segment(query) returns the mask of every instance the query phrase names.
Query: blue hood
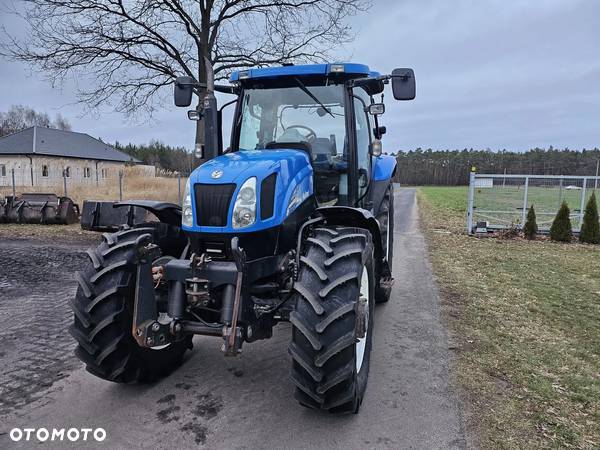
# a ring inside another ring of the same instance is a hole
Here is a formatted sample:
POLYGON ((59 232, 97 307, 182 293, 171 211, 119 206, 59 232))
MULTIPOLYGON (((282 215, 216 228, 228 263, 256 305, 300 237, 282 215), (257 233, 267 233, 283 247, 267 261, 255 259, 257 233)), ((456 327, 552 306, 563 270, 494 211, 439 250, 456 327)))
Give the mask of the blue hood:
POLYGON ((259 181, 274 172, 280 172, 284 179, 291 179, 302 169, 310 165, 308 153, 298 150, 274 150, 246 150, 225 154, 206 162, 192 173, 192 179, 193 183, 209 183, 214 184, 235 183, 239 185, 252 176, 256 176, 259 181), (212 173, 217 170, 224 172, 220 178, 213 178, 212 173))
POLYGON ((197 184, 236 184, 235 190, 232 195, 227 218, 227 225, 223 227, 199 226, 196 214, 196 197, 192 194, 192 205, 194 213, 194 227, 183 227, 186 231, 199 232, 224 233, 239 233, 257 231, 276 226, 282 223, 287 217, 287 209, 294 190, 301 183, 300 190, 308 195, 313 195, 312 168, 308 154, 302 150, 284 149, 271 149, 267 150, 246 150, 229 153, 210 160, 194 170, 190 177, 190 184, 194 193, 193 186, 197 184), (260 192, 263 180, 273 173, 277 174, 275 187, 273 216, 261 221, 259 213, 255 223, 242 229, 232 229, 231 220, 235 199, 242 184, 250 177, 256 177, 257 185, 258 211, 262 209, 260 192), (214 179, 213 173, 221 175, 214 179))

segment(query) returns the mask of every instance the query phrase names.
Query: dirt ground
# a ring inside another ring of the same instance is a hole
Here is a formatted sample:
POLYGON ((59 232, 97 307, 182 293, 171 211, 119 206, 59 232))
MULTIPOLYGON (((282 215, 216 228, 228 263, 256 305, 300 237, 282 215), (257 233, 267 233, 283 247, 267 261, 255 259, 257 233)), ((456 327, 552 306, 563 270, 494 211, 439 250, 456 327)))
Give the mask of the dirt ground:
MULTIPOLYGON (((235 358, 223 358, 219 342, 210 337, 195 337, 193 350, 179 369, 159 382, 143 385, 116 385, 93 377, 73 355, 74 342, 66 330, 71 321, 69 301, 77 287, 72 275, 86 256, 83 251, 98 239, 97 235, 78 234, 77 228, 63 230, 71 233, 71 237, 60 237, 59 229, 29 230, 23 228, 16 239, 0 233, 0 341, 12 343, 2 347, 0 370, 0 448, 32 448, 33 442, 11 442, 8 433, 12 427, 103 427, 107 433, 106 442, 87 442, 84 448, 194 448, 308 448, 313 449, 396 448, 466 448, 469 444, 463 428, 461 406, 450 382, 448 341, 440 316, 440 302, 427 258, 424 238, 419 229, 415 189, 400 189, 396 191, 395 214, 394 288, 390 302, 376 307, 369 385, 360 414, 344 416, 325 414, 301 408, 293 397, 293 386, 289 379, 290 359, 287 352, 290 335, 289 324, 277 325, 273 338, 245 345, 242 354, 235 358)), ((71 443, 52 443, 51 448, 73 448, 71 443)))
POLYGON ((72 246, 76 244, 84 245, 92 243, 98 242, 99 236, 97 232, 83 231, 78 223, 71 225, 50 225, 16 224, 0 224, 0 245, 17 240, 30 240, 35 244, 56 242, 60 245, 72 246))
POLYGON ((75 228, 59 230, 55 227, 27 226, 23 227, 0 225, 0 324, 0 342, 4 343, 0 349, 0 359, 2 363, 0 371, 0 415, 15 413, 23 406, 43 398, 56 382, 63 378, 80 365, 73 356, 74 342, 65 330, 72 319, 68 302, 74 292, 73 273, 87 257, 83 251, 98 240, 98 235, 78 235, 75 228))

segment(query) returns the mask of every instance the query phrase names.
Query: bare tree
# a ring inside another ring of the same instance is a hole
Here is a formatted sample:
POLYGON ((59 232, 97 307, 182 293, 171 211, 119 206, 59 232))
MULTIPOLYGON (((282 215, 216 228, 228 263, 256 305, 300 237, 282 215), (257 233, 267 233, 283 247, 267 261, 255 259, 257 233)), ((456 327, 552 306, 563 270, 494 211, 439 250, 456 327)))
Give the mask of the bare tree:
POLYGON ((52 127, 58 129, 67 131, 71 131, 72 129, 71 125, 67 119, 63 117, 60 113, 57 113, 57 114, 54 121, 53 122, 52 127))
MULTIPOLYGON (((347 18, 370 7, 367 0, 24 0, 26 7, 11 11, 23 18, 30 26, 23 39, 6 34, 0 50, 5 56, 40 67, 53 83, 61 82, 69 75, 83 76, 79 99, 92 108, 107 103, 113 105, 116 110, 129 114, 142 110, 150 113, 164 102, 166 92, 163 88, 172 84, 176 76, 187 75, 206 83, 204 56, 211 62, 217 79, 225 79, 234 69, 299 62, 320 62, 332 57, 331 50, 351 41, 353 37, 347 18)), ((203 141, 201 121, 195 137, 197 145, 203 141)))
POLYGON ((12 105, 7 112, 0 112, 0 136, 11 134, 33 126, 39 126, 67 130, 71 130, 71 126, 69 122, 59 114, 57 114, 55 121, 51 121, 49 115, 45 112, 38 112, 29 107, 21 105, 12 105))

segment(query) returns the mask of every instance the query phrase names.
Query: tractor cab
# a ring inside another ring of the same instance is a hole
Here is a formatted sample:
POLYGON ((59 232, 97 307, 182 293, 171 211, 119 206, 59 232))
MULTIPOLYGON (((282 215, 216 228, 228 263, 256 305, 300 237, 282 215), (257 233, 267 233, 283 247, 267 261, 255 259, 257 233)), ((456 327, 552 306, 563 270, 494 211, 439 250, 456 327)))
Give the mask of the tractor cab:
POLYGON ((241 104, 239 127, 235 130, 233 146, 234 151, 289 149, 298 150, 307 153, 314 172, 314 191, 318 204, 348 204, 348 145, 345 126, 346 122, 344 90, 342 85, 320 83, 305 85, 297 78, 292 78, 297 81, 297 85, 285 86, 279 80, 274 80, 270 83, 244 89, 241 104))
MULTIPOLYGON (((219 136, 213 139, 207 132, 204 157, 215 162, 209 164, 211 170, 235 171, 220 155, 241 152, 252 152, 261 160, 278 157, 272 150, 295 150, 305 153, 312 171, 312 193, 318 206, 360 206, 369 208, 372 198, 367 194, 372 183, 377 164, 387 168, 393 164, 381 155, 381 139, 387 128, 379 125, 379 117, 385 110, 382 93, 386 84, 392 81, 395 99, 409 100, 415 97, 414 76, 411 69, 396 69, 392 75, 383 76, 361 64, 348 63, 344 64, 322 64, 260 68, 234 72, 230 78, 231 86, 216 86, 215 90, 238 95, 229 147, 223 151, 220 112, 214 120, 219 136)), ((176 82, 175 101, 179 106, 189 105, 193 85, 186 76, 176 82)), ((203 117, 211 115, 205 111, 203 117)))
POLYGON ((366 76, 378 77, 377 73, 370 72, 367 66, 356 64, 324 64, 307 66, 290 66, 278 68, 258 69, 234 73, 231 78, 232 82, 238 83, 241 89, 238 118, 232 137, 232 147, 235 151, 281 149, 296 149, 308 153, 314 173, 314 192, 318 205, 350 205, 349 193, 355 186, 349 186, 349 169, 352 162, 356 162, 361 179, 357 181, 356 189, 360 196, 370 180, 369 145, 373 137, 374 116, 367 116, 367 106, 374 102, 370 96, 383 90, 383 83, 379 82, 349 91, 346 86, 349 81, 366 76), (351 145, 357 145, 356 161, 352 161, 351 145), (351 143, 348 137, 354 130, 357 141, 351 143))

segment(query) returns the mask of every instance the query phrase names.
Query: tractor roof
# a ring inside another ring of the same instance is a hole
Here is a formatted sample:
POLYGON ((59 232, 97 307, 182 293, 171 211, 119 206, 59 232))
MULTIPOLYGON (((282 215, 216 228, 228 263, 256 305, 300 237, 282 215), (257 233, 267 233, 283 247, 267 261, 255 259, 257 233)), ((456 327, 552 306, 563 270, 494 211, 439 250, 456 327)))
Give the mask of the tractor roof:
POLYGON ((331 63, 327 64, 290 65, 274 67, 256 68, 240 71, 236 71, 231 74, 230 81, 235 82, 252 79, 273 79, 285 77, 303 77, 307 76, 312 78, 322 76, 323 78, 332 75, 348 78, 378 77, 380 73, 371 71, 367 65, 352 63, 331 63))

